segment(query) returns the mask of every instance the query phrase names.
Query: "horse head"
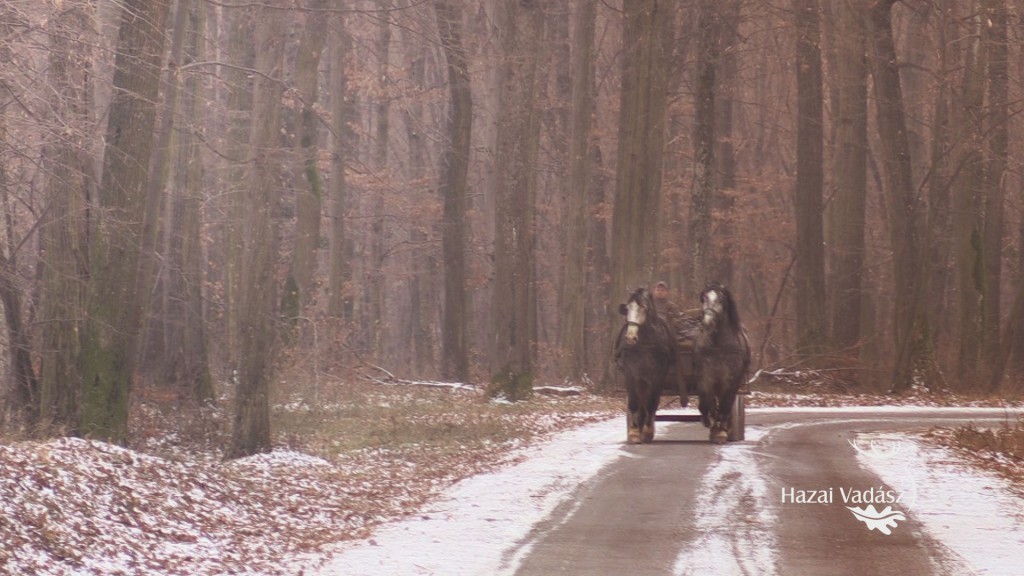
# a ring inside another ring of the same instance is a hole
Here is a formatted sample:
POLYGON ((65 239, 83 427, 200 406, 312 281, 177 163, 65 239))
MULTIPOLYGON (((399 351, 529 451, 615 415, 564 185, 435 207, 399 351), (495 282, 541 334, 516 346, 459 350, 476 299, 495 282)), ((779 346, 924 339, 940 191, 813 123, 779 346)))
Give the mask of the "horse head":
POLYGON ((635 345, 638 340, 640 327, 651 317, 656 314, 653 295, 646 287, 639 287, 631 293, 626 303, 620 305, 619 312, 626 317, 626 331, 623 339, 627 345, 635 345))
POLYGON ((729 290, 723 285, 717 282, 713 282, 702 291, 700 298, 702 309, 702 322, 708 328, 714 330, 718 328, 720 322, 724 321, 735 330, 739 330, 740 322, 737 308, 729 290))

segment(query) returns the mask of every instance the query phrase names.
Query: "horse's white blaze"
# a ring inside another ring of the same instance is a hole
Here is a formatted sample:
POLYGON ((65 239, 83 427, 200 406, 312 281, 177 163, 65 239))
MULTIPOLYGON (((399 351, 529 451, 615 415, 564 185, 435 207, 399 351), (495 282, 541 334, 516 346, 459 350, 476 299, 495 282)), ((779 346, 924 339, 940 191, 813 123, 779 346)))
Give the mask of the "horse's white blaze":
POLYGON ((646 319, 646 309, 633 300, 626 305, 626 320, 628 324, 625 339, 627 343, 632 344, 637 342, 639 325, 643 324, 646 319))
POLYGON ((711 326, 715 320, 715 316, 721 313, 722 309, 722 304, 718 292, 714 290, 710 290, 704 295, 703 312, 703 321, 705 325, 711 326))

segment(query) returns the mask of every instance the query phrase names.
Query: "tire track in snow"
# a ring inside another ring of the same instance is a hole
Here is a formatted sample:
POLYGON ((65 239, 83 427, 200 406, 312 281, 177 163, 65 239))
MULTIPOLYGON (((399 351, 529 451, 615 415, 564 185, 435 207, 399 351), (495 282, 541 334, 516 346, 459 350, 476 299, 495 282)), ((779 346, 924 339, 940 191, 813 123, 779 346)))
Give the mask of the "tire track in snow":
POLYGON ((776 524, 777 510, 769 497, 768 487, 758 462, 757 441, 766 434, 760 429, 747 427, 747 442, 722 446, 717 460, 703 477, 698 492, 697 501, 702 503, 695 513, 695 529, 701 535, 681 550, 675 561, 672 573, 681 576, 712 574, 723 576, 773 576, 777 574, 777 543, 772 527, 776 524))

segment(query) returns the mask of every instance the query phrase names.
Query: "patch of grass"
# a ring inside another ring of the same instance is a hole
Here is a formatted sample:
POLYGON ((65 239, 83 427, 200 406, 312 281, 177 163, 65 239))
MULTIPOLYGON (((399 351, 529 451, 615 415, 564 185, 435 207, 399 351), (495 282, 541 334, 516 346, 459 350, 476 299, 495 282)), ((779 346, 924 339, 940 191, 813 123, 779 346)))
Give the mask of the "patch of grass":
POLYGON ((358 398, 350 398, 348 402, 311 408, 302 404, 284 406, 274 410, 273 427, 285 444, 329 457, 353 451, 382 449, 397 452, 445 453, 478 449, 482 447, 517 444, 557 427, 557 421, 562 418, 579 421, 579 413, 608 413, 619 406, 620 401, 600 397, 554 398, 535 397, 531 400, 513 403, 491 401, 483 393, 412 387, 382 388, 358 398))

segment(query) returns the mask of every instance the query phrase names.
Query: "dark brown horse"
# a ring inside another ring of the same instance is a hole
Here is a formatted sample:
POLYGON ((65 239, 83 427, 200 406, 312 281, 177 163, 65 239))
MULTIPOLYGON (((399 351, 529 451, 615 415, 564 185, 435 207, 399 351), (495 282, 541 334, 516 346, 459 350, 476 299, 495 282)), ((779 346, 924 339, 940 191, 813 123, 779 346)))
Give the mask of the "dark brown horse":
POLYGON ((729 290, 720 284, 712 283, 701 293, 702 319, 694 335, 693 363, 699 398, 699 408, 703 424, 710 429, 710 441, 718 443, 726 442, 731 421, 732 408, 738 391, 743 382, 750 363, 750 353, 749 342, 741 324, 736 304, 729 290))
POLYGON ((625 323, 619 332, 614 349, 614 358, 618 368, 624 376, 628 396, 627 441, 632 444, 652 441, 654 436, 654 422, 662 388, 669 384, 669 377, 676 362, 677 350, 674 336, 670 326, 657 314, 652 293, 645 288, 638 288, 630 296, 626 303, 620 305, 620 314, 625 315, 625 323))

